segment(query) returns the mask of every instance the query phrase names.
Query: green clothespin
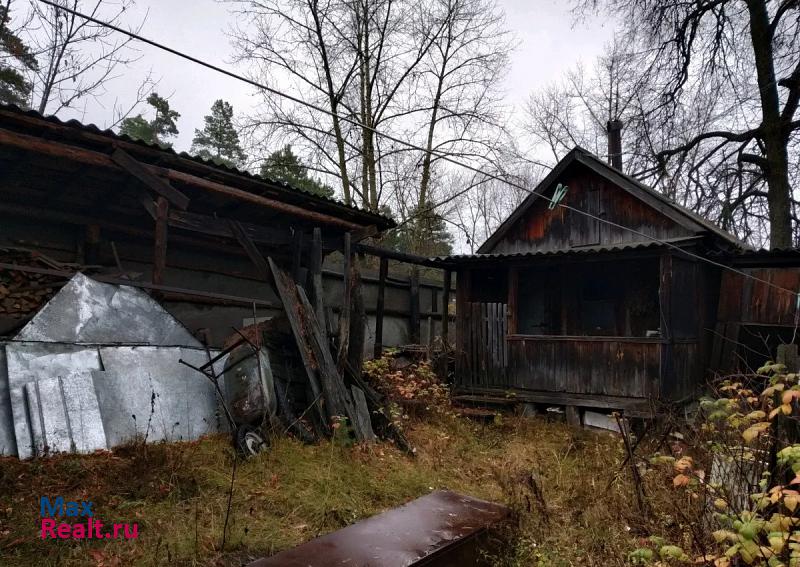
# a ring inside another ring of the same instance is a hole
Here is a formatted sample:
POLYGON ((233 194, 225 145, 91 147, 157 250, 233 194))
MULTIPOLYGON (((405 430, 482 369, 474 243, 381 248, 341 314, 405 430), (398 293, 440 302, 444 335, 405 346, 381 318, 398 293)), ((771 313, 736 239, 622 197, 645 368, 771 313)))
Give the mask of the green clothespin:
POLYGON ((566 194, 568 190, 568 187, 564 185, 559 183, 556 188, 553 195, 548 208, 552 211, 559 204, 566 194))

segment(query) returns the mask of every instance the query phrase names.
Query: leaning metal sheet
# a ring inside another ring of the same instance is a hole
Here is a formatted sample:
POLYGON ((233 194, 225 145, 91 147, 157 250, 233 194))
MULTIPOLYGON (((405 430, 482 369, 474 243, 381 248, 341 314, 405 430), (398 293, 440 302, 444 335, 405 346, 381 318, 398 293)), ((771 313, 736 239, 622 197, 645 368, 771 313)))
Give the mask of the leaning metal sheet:
POLYGON ((6 353, 11 403, 18 453, 20 458, 27 458, 33 455, 30 433, 30 424, 27 419, 23 386, 35 378, 40 381, 60 377, 67 383, 74 375, 100 369, 100 361, 97 348, 53 343, 14 342, 6 344, 6 353))
POLYGON ((97 282, 81 274, 76 274, 41 310, 17 335, 16 340, 55 342, 113 344, 118 343, 192 347, 197 349, 202 345, 189 331, 157 302, 140 289, 97 282))
POLYGON ((5 345, 0 342, 0 456, 17 456, 16 437, 14 431, 14 423, 10 397, 8 373, 6 364, 5 345))
POLYGON ((93 376, 108 446, 113 447, 137 437, 150 441, 169 440, 189 440, 220 430, 220 415, 215 390, 211 382, 198 372, 178 362, 180 358, 197 367, 208 361, 208 355, 203 349, 149 347, 101 347, 100 354, 105 372, 93 372, 93 376))
POLYGON ((36 455, 60 452, 72 452, 87 453, 106 448, 106 440, 92 378, 89 371, 72 376, 67 380, 60 378, 28 382, 25 386, 36 455))

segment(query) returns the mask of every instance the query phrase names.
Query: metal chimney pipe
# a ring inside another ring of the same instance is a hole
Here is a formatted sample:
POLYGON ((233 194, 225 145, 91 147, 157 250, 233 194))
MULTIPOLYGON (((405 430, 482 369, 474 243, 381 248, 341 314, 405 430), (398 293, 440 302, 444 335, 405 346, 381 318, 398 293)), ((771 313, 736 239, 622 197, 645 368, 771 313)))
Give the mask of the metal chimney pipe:
POLYGON ((621 133, 623 126, 623 122, 620 120, 609 120, 607 124, 608 156, 608 161, 611 166, 620 171, 622 171, 622 142, 621 133))

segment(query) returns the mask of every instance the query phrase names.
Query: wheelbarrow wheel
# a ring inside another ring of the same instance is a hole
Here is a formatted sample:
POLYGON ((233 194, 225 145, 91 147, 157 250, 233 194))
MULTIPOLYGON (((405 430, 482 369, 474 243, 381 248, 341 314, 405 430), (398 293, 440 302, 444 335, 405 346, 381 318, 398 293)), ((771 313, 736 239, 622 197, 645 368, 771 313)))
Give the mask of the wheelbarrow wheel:
POLYGON ((267 449, 268 445, 258 428, 248 425, 237 427, 235 435, 235 443, 237 451, 244 457, 250 457, 258 454, 267 449))

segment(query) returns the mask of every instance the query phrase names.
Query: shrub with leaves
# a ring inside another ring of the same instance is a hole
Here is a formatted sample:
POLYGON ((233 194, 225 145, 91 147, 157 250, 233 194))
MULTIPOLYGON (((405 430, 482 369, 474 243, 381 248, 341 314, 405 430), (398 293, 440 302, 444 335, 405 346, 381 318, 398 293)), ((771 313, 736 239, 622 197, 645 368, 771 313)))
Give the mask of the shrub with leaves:
POLYGON ((651 465, 669 474, 676 492, 675 499, 683 509, 684 540, 697 553, 689 554, 679 547, 655 537, 631 554, 630 561, 636 564, 706 564, 722 567, 739 565, 800 567, 800 392, 797 374, 787 373, 783 365, 768 363, 753 376, 726 380, 720 384, 716 397, 702 400, 700 422, 696 437, 684 455, 656 455, 650 461, 651 465))
POLYGON ((425 360, 405 365, 401 364, 395 352, 389 351, 379 359, 364 362, 364 372, 369 381, 379 392, 383 394, 394 408, 393 412, 398 411, 400 415, 393 415, 392 418, 408 419, 407 409, 414 407, 414 413, 421 415, 432 413, 445 415, 452 413, 449 387, 438 378, 429 361, 425 360))

